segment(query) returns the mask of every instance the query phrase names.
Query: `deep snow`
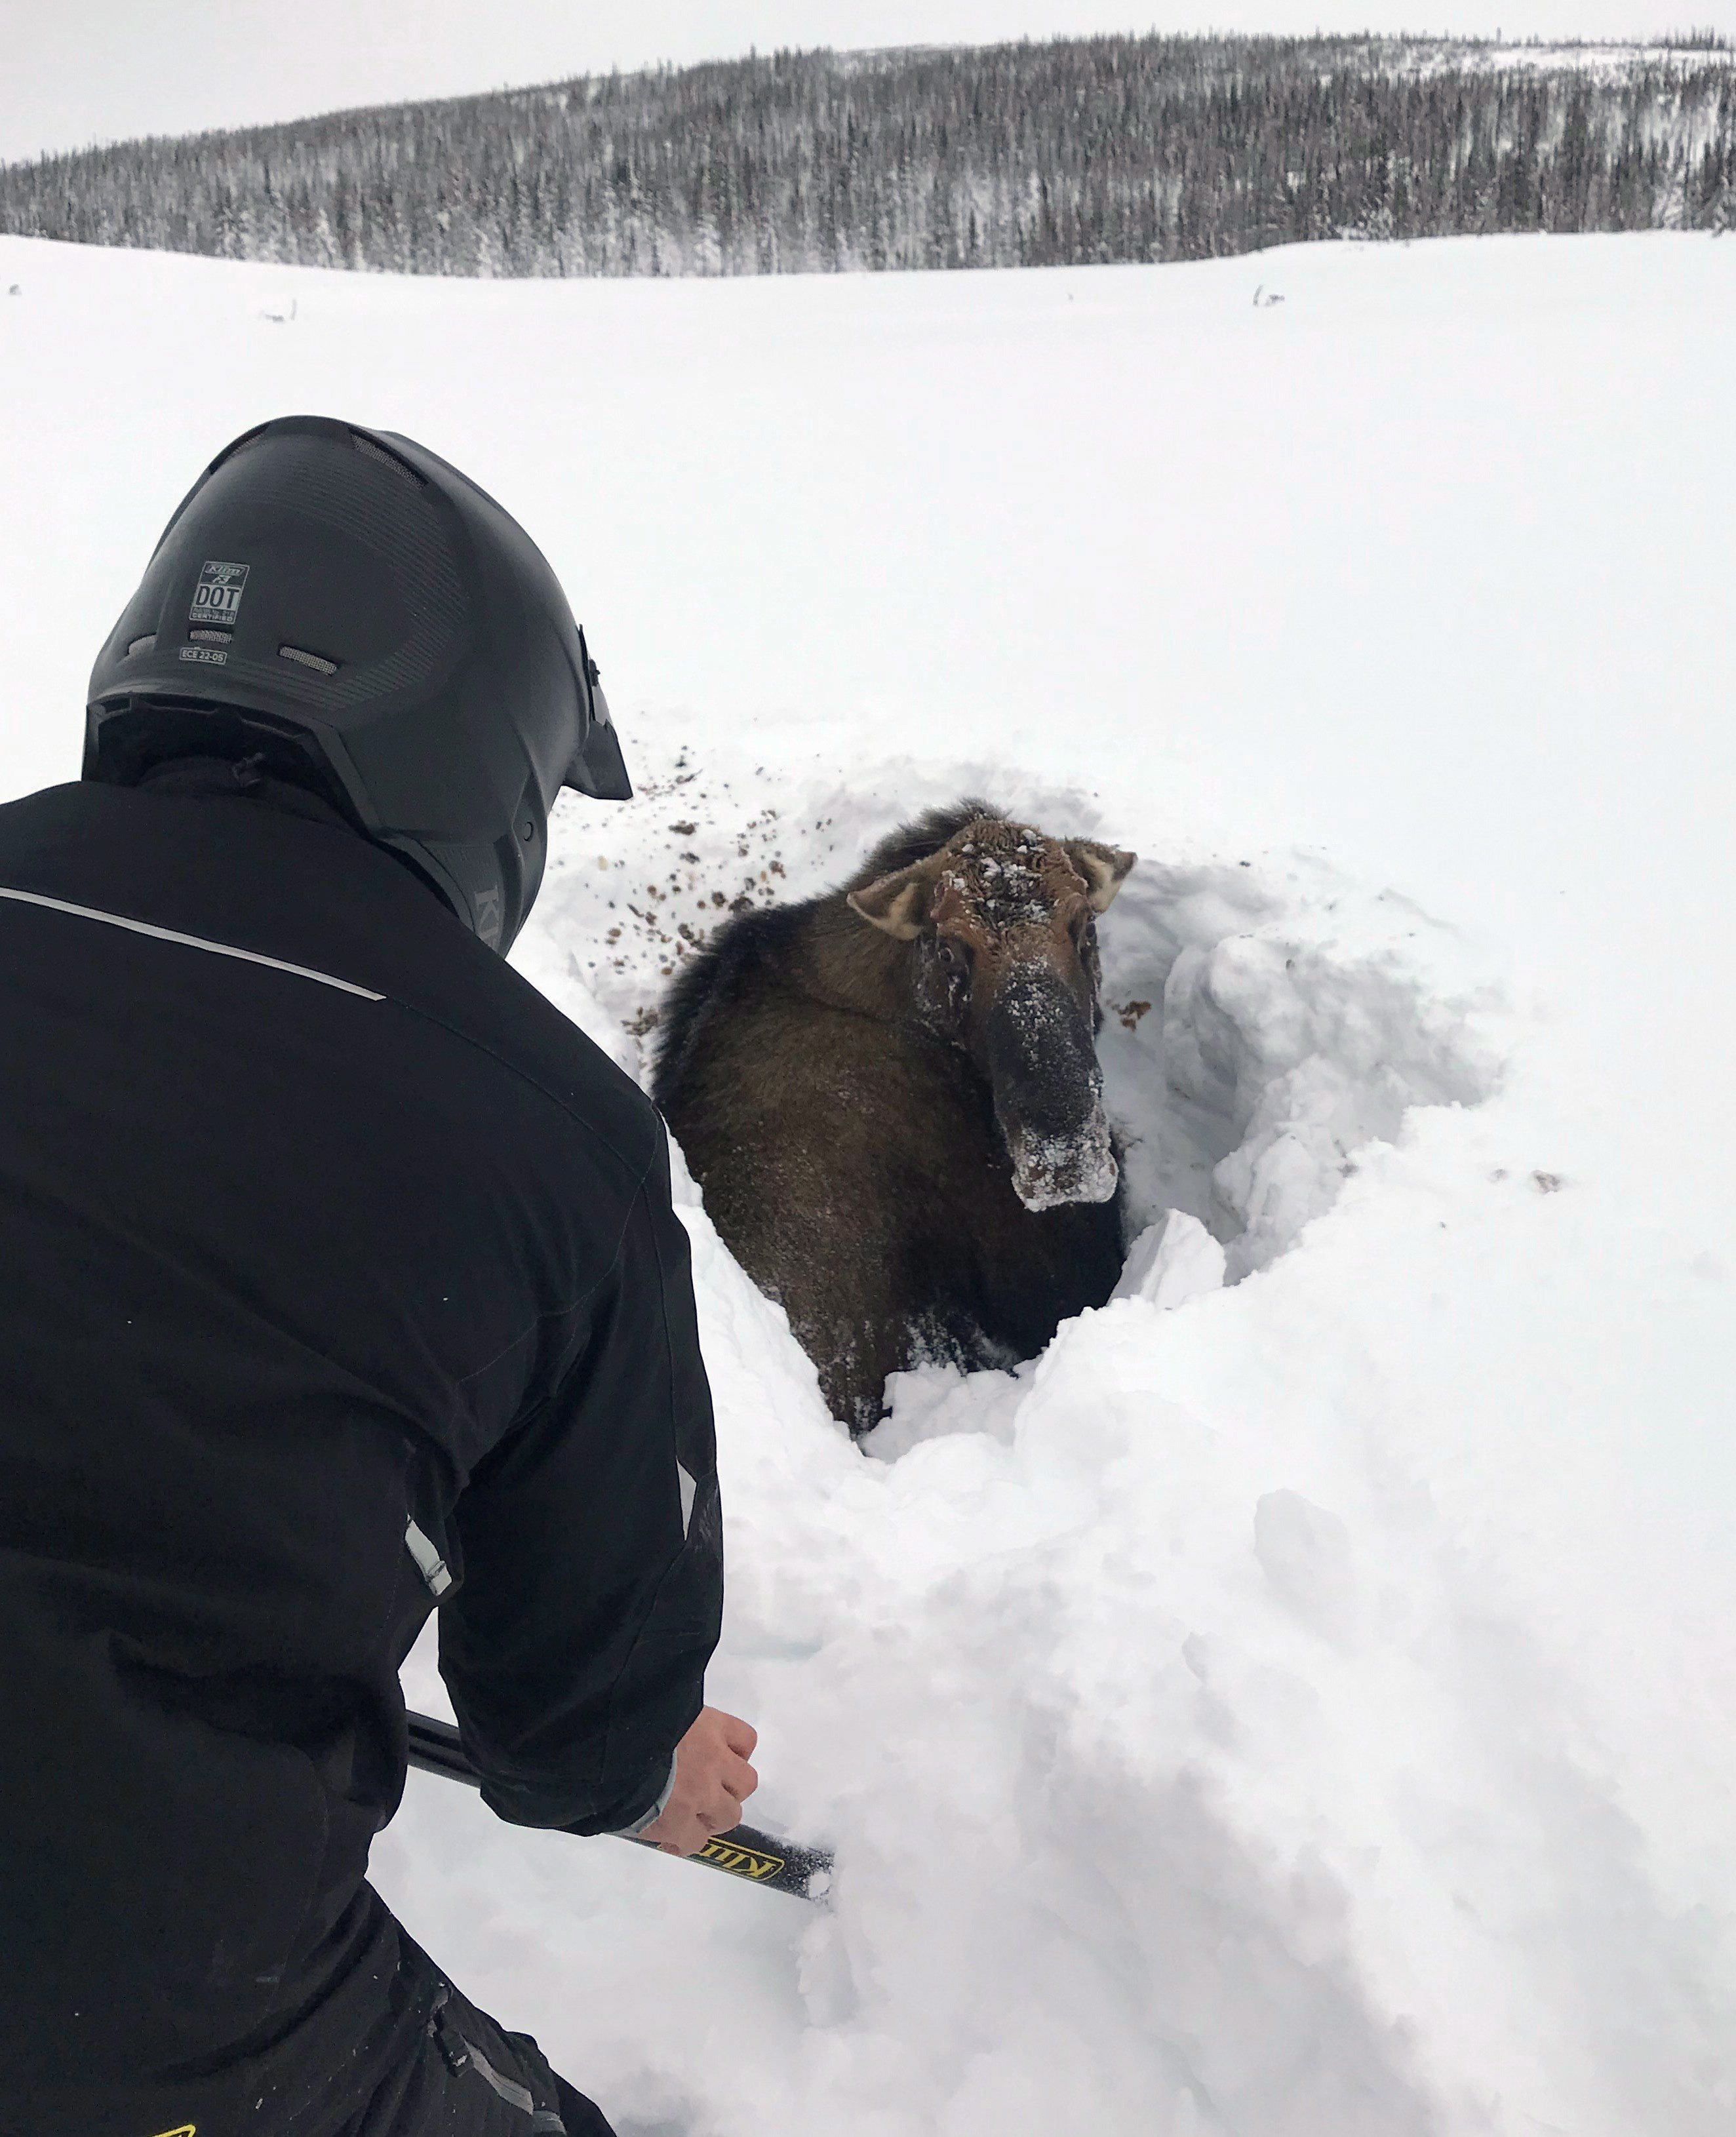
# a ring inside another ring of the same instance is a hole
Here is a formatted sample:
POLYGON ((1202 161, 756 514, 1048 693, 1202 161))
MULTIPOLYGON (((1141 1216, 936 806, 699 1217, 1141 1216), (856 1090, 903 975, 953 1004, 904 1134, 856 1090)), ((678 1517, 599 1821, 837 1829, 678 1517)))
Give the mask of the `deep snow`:
POLYGON ((729 1512, 730 1605, 712 1693, 762 1726, 758 1818, 836 1845, 839 1886, 827 1916, 620 1847, 509 1831, 466 1794, 418 1776, 375 1858, 382 1888, 472 1993, 543 2043, 631 2132, 1007 2137, 1077 2129, 1114 2137, 1708 2137, 1736 2129, 1736 1642, 1733 1137, 1724 1101, 1736 961, 1729 684, 1736 247, 1672 236, 1317 248, 1196 267, 710 285, 411 285, 0 241, 0 450, 10 508, 0 532, 1 791, 71 773, 87 663, 197 465, 246 422, 305 406, 407 430, 478 475, 549 549, 602 659, 641 797, 618 811, 563 802, 552 878, 515 961, 636 1071, 665 973, 735 898, 798 895, 836 879, 901 814, 968 791, 1143 856, 1105 925, 1107 1096, 1131 1143, 1136 1248, 1122 1297, 1015 1375, 907 1375, 866 1459, 822 1416, 811 1370, 687 1195, 729 1512))

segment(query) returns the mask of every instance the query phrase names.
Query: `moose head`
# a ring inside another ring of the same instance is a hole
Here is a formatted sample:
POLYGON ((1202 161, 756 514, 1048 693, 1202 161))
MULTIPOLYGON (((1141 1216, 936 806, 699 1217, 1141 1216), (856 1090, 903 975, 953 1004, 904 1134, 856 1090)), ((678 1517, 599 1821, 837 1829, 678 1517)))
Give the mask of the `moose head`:
POLYGON ((1019 1199, 1033 1211, 1073 1202, 1105 1202, 1114 1195, 1119 1172, 1103 1108, 1095 1036, 1100 1018, 1095 918, 1111 904, 1138 856, 1089 840, 1055 840, 1028 826, 986 813, 965 824, 939 850, 850 893, 847 903, 860 918, 910 948, 905 977, 910 1008, 927 1030, 965 1052, 988 1084, 1019 1199))

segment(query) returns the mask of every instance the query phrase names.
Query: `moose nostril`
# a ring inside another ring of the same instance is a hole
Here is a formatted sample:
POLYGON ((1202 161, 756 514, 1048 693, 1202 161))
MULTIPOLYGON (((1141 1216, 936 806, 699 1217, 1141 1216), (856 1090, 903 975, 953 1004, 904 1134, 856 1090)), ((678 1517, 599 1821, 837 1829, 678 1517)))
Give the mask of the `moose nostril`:
POLYGON ((1026 1208, 1036 1212, 1071 1203, 1101 1204, 1113 1198, 1119 1180, 1119 1167, 1101 1106, 1095 1106, 1085 1119, 1059 1130, 1042 1128, 1029 1120, 1008 1123, 1004 1130, 1012 1161, 1014 1190, 1026 1208))

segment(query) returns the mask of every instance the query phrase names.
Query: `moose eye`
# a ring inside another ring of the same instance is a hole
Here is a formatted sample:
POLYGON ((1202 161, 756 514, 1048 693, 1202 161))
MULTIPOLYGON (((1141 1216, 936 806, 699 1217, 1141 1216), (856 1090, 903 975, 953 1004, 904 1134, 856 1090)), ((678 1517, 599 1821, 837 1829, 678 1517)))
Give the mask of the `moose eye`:
POLYGON ((948 971, 955 975, 964 973, 968 968, 968 957, 963 946, 951 937, 939 937, 937 940, 940 957, 948 971))

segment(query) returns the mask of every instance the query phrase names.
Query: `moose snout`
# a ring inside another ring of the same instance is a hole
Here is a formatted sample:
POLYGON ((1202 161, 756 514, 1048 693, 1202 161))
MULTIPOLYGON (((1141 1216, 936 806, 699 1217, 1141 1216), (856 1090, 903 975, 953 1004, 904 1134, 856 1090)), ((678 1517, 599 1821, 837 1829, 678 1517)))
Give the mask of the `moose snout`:
POLYGON ((997 1117, 1012 1164, 1014 1187, 1027 1209, 1040 1210, 1072 1202, 1101 1203, 1113 1197, 1119 1175, 1101 1103, 1101 1075, 1089 1019, 1076 996, 1058 974, 1040 966, 1014 971, 1002 986, 986 1025, 987 1064, 997 1117))

